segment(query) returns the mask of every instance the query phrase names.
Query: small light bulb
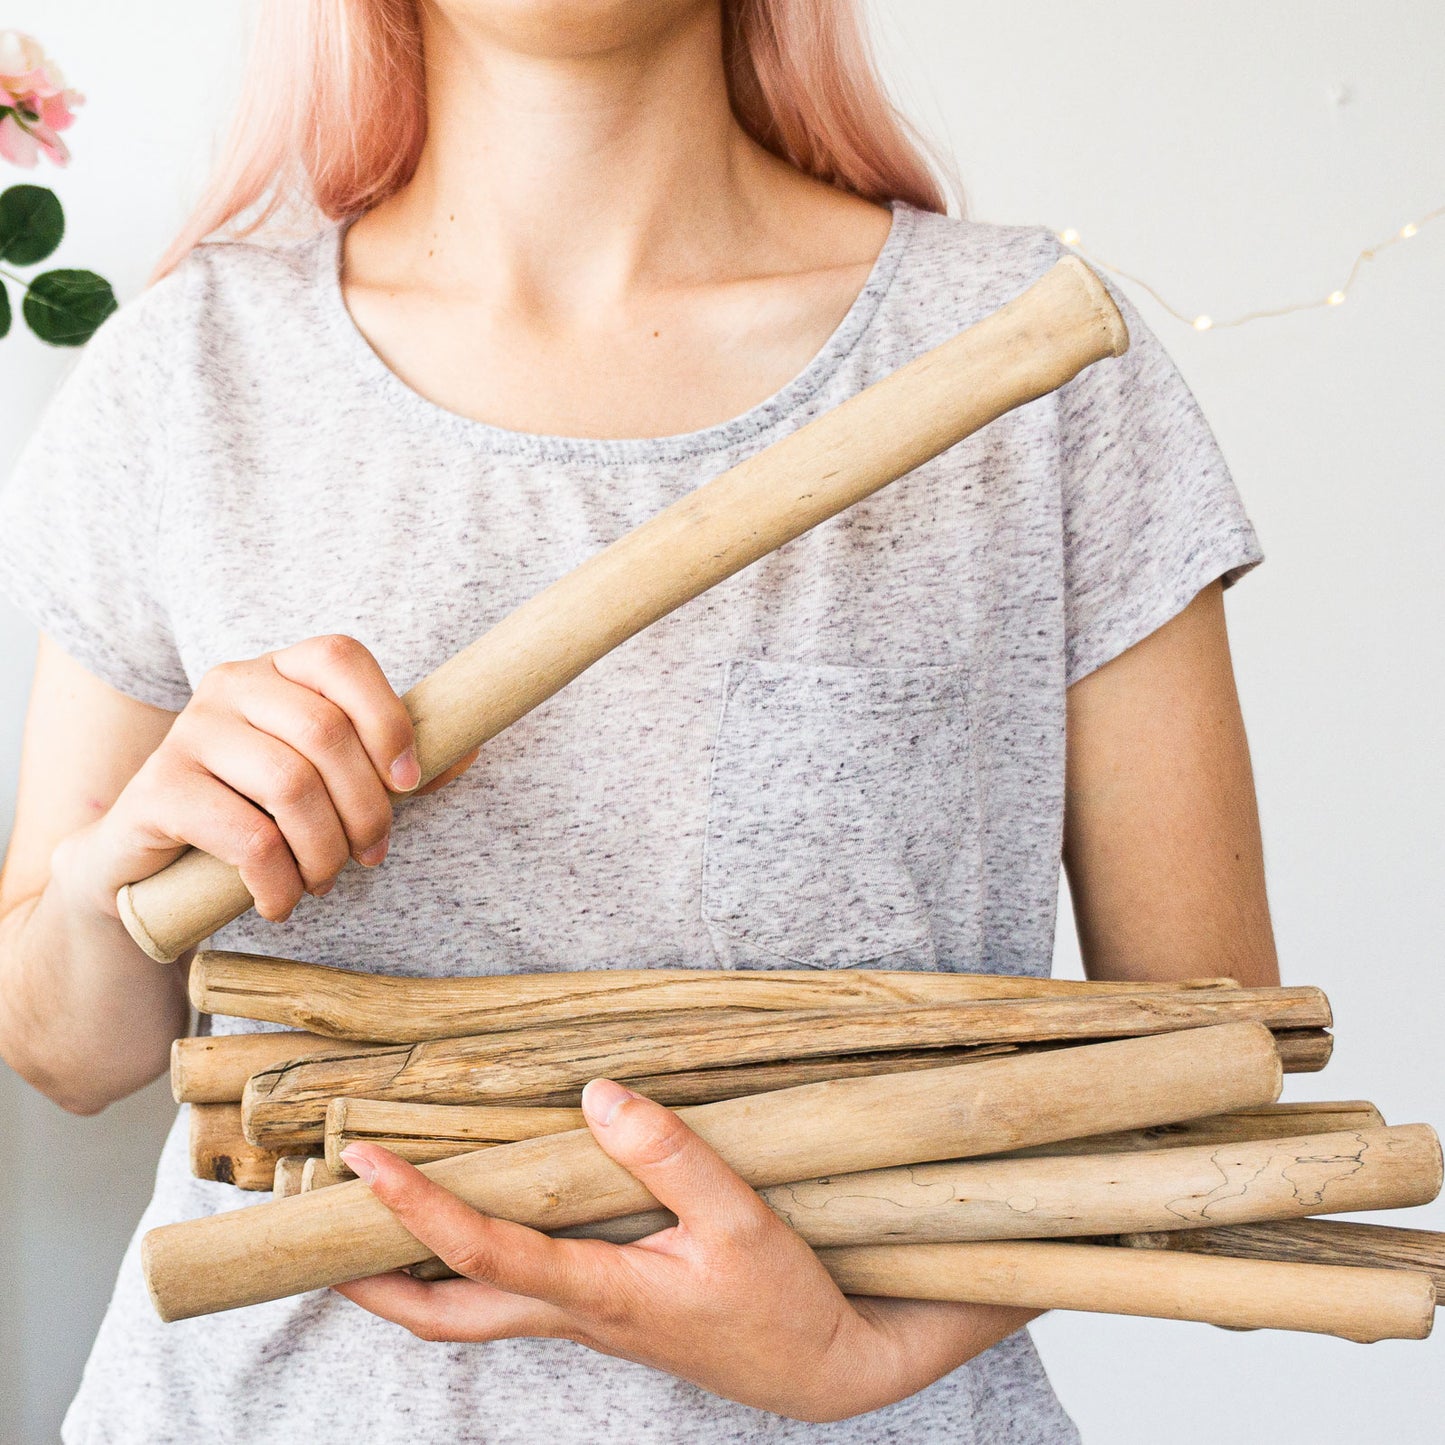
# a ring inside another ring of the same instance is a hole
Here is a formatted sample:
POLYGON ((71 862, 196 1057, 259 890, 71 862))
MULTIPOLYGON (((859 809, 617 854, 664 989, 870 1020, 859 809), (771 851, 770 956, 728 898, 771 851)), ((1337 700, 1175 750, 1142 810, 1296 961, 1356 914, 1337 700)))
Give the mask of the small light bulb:
POLYGON ((1411 222, 1402 227, 1399 234, 1402 239, 1408 239, 1414 236, 1418 233, 1419 227, 1417 223, 1411 222))
POLYGON ((1067 228, 1059 234, 1059 239, 1065 246, 1077 246, 1081 239, 1079 231, 1073 228, 1067 228))
POLYGON ((1332 306, 1337 306, 1343 303, 1346 298, 1346 293, 1342 290, 1336 290, 1327 297, 1327 303, 1332 306))
POLYGON ((1195 329, 1199 331, 1206 331, 1212 328, 1214 324, 1213 320, 1210 316, 1201 314, 1195 317, 1192 324, 1195 329))

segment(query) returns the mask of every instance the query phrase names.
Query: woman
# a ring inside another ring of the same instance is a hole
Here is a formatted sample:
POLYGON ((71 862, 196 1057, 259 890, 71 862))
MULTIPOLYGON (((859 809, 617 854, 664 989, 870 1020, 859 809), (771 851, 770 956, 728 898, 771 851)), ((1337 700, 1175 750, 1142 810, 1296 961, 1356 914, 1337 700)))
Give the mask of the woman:
MULTIPOLYGON (((113 894, 193 843, 239 866, 259 909, 221 931, 217 944, 405 975, 631 965, 893 967, 1048 971, 1061 854, 1093 977, 1276 976, 1248 759, 1232 679, 1219 593, 1260 554, 1209 430, 1162 350, 1126 306, 1134 345, 647 631, 489 746, 464 777, 392 815, 386 791, 418 783, 402 690, 533 592, 665 504, 1023 291, 1059 254, 1049 231, 954 222, 870 71, 849 5, 823 0, 277 0, 228 167, 153 287, 105 327, 52 407, 6 496, 3 578, 43 633, 2 901, 0 1043, 13 1066, 67 1108, 90 1113, 157 1076, 187 1019, 181 967, 151 964, 118 925, 113 894), (305 240, 195 243, 293 188, 330 219, 305 240)), ((431 1286, 395 1275, 213 1318, 159 1325, 130 1251, 64 1435, 68 1441, 884 1440, 1071 1441, 1076 1433, 1045 1381, 1017 1309, 843 1299, 812 1256, 670 1112, 599 1080, 585 1098, 597 1142, 680 1214, 682 1226, 633 1248, 559 1242, 477 1215, 378 1148, 351 1156, 378 1195, 468 1278, 431 1286)), ((246 1203, 229 1186, 188 1179, 179 1122, 141 1228, 246 1203)))

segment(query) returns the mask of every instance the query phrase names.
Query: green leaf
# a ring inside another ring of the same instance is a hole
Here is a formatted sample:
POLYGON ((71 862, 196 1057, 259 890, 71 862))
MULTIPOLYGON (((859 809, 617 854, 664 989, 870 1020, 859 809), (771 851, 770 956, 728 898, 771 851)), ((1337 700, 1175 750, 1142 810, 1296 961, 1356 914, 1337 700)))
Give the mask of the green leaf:
POLYGON ((51 255, 60 244, 65 230, 64 214, 60 202, 49 189, 31 185, 17 185, 0 194, 0 260, 23 266, 37 264, 51 255))
POLYGON ((31 280, 23 302, 24 315, 32 330, 43 340, 53 345, 82 346, 118 306, 108 281, 89 271, 62 269, 44 273, 31 280))
POLYGON ((8 293, 2 281, 0 281, 0 338, 6 337, 11 327, 12 321, 12 310, 8 293))

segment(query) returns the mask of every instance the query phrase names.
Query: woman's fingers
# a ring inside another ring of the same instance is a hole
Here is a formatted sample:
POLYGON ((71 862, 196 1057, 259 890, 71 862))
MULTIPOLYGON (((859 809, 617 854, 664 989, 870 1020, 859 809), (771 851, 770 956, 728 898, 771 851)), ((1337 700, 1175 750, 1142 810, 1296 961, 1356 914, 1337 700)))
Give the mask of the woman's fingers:
POLYGON ((748 1237, 757 1230, 781 1226, 752 1188, 673 1112, 609 1080, 592 1080, 582 1092, 582 1106, 589 1126, 599 1146, 634 1176, 696 1236, 748 1237))
POLYGON ((335 634, 312 638, 272 654, 266 659, 280 676, 308 688, 336 705, 349 719, 379 778, 393 791, 410 792, 420 781, 413 727, 409 714, 369 650, 353 638, 335 634))
MULTIPOLYGON (((329 699, 268 669, 258 670, 240 683, 233 704, 246 724, 286 745, 307 762, 324 786, 324 796, 345 835, 347 854, 367 866, 376 866, 384 857, 392 823, 392 804, 387 791, 372 762, 349 715, 329 699)), ((347 860, 343 854, 333 873, 347 860)))
POLYGON ((266 733, 258 731, 235 714, 225 713, 206 719, 206 726, 197 729, 191 744, 192 757, 204 769, 259 806, 274 819, 294 857, 308 892, 320 890, 336 876, 351 854, 348 841, 321 775, 307 757, 266 733))
POLYGON ((596 1269, 596 1251, 583 1241, 557 1241, 519 1224, 482 1215, 410 1164, 378 1145, 352 1144, 342 1156, 394 1216, 415 1237, 458 1274, 511 1294, 522 1295, 565 1309, 594 1297, 602 1286, 596 1269))
POLYGON ((178 851, 180 839, 236 867, 263 917, 276 922, 287 916, 306 890, 294 856, 275 819, 196 762, 162 768, 158 752, 143 767, 136 779, 147 784, 143 791, 126 790, 103 822, 106 829, 119 828, 123 855, 154 859, 142 864, 154 871, 178 851))
POLYGON ((552 1305, 526 1296, 512 1294, 466 1279, 425 1283, 400 1271, 335 1285, 336 1291, 370 1313, 394 1322, 424 1340, 439 1341, 486 1342, 517 1337, 548 1337, 566 1334, 564 1315, 552 1305))

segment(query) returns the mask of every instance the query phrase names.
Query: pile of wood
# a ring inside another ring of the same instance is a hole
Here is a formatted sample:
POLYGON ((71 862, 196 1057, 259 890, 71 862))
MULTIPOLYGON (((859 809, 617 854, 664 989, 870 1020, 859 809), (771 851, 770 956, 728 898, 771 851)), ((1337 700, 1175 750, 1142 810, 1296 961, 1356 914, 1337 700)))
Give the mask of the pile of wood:
POLYGON ((1225 979, 1172 984, 1082 983, 1001 976, 872 971, 739 972, 639 970, 430 979, 382 977, 270 958, 212 952, 196 956, 190 988, 197 1009, 281 1024, 286 1031, 179 1040, 172 1063, 176 1099, 190 1104, 195 1174, 275 1194, 267 1204, 154 1230, 145 1241, 146 1274, 160 1314, 170 1320, 272 1299, 398 1266, 435 1277, 442 1269, 345 1168, 340 1152, 354 1140, 381 1142, 478 1208, 550 1231, 630 1241, 672 1222, 640 1185, 595 1146, 577 1107, 583 1084, 604 1075, 675 1107, 811 1245, 846 1291, 1093 1310, 1323 1332, 1360 1340, 1427 1335, 1445 1258, 1437 1235, 1311 1217, 1426 1204, 1441 1188, 1440 1143, 1428 1125, 1389 1126, 1368 1102, 1279 1103, 1283 1072, 1316 1071, 1330 1058, 1329 1003, 1317 988, 1243 989, 1225 979))

